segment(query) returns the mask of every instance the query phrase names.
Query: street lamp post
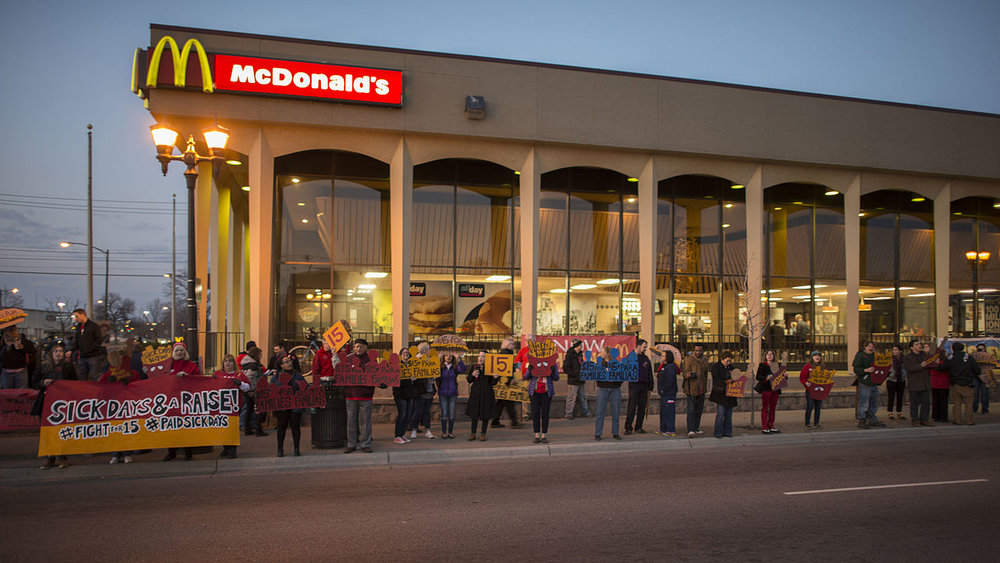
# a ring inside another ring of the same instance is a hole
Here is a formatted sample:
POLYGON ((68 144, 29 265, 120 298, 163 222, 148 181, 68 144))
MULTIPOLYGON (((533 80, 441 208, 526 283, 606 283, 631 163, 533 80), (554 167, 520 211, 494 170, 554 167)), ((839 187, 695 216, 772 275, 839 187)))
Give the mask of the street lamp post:
MULTIPOLYGON (((65 241, 60 243, 61 248, 67 248, 72 245, 77 245, 84 246, 97 251, 102 252, 105 256, 106 267, 105 272, 104 312, 104 320, 110 320, 109 311, 109 264, 110 250, 106 250, 89 244, 65 241)), ((91 267, 88 271, 89 281, 89 286, 92 287, 93 272, 91 267)))
POLYGON ((8 289, 6 288, 0 289, 0 308, 3 308, 3 298, 4 294, 9 293, 12 295, 19 293, 19 289, 15 287, 15 288, 8 289))
POLYGON ((977 334, 979 330, 979 271, 989 259, 991 254, 987 251, 979 251, 971 250, 964 253, 972 270, 973 292, 973 335, 977 334))
POLYGON ((174 161, 182 161, 186 165, 185 176, 188 193, 188 231, 187 314, 188 319, 185 339, 190 354, 195 360, 199 357, 197 335, 197 306, 195 296, 196 262, 195 227, 195 190, 198 173, 197 164, 210 161, 213 165, 213 177, 217 177, 225 159, 222 153, 228 140, 228 130, 217 125, 203 132, 211 156, 198 155, 193 134, 188 136, 186 148, 180 156, 171 154, 179 133, 167 127, 157 124, 150 128, 157 150, 157 159, 160 163, 162 174, 166 176, 169 162, 174 161))

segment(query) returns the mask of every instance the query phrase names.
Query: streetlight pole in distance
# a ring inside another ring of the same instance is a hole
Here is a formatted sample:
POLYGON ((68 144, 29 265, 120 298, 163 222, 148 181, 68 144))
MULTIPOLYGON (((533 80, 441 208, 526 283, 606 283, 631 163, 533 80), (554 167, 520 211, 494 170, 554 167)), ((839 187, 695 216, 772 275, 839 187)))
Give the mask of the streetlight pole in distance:
POLYGON ((10 289, 4 288, 0 289, 0 308, 3 308, 5 306, 3 304, 4 294, 9 293, 12 295, 19 293, 19 289, 15 287, 10 289))
POLYGON ((197 153, 194 135, 189 135, 185 149, 181 155, 175 157, 172 153, 179 132, 158 124, 149 127, 157 150, 157 159, 160 163, 162 173, 166 176, 168 165, 171 161, 183 161, 187 168, 184 173, 188 192, 188 237, 187 314, 188 320, 185 339, 190 354, 197 362, 199 357, 197 334, 198 328, 197 305, 195 297, 196 263, 195 224, 195 190, 198 173, 197 164, 210 161, 213 165, 213 177, 217 177, 225 159, 222 154, 229 137, 228 131, 217 124, 204 132, 205 141, 210 151, 210 156, 204 156, 197 153))
POLYGON ((92 198, 92 124, 87 124, 88 148, 88 172, 87 195, 87 244, 88 248, 87 261, 88 285, 87 293, 88 303, 88 315, 96 318, 94 307, 93 290, 93 221, 92 198))
POLYGON ((170 307, 171 321, 171 342, 175 341, 176 335, 175 309, 176 299, 176 285, 175 281, 176 277, 176 194, 172 194, 172 267, 170 279, 171 281, 171 303, 170 307))
POLYGON ((90 297, 92 298, 93 279, 92 260, 89 256, 92 256, 92 251, 96 250, 104 254, 106 263, 105 274, 104 309, 104 320, 110 320, 109 309, 109 263, 110 251, 96 247, 91 244, 87 244, 76 242, 65 241, 58 244, 63 248, 67 248, 72 245, 88 246, 88 285, 90 297))

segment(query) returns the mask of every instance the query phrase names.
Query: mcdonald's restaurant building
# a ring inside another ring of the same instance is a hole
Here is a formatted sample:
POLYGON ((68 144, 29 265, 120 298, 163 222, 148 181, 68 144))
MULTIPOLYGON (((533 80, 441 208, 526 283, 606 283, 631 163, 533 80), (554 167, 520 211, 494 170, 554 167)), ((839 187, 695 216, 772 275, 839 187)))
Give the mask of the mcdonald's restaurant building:
POLYGON ((771 345, 824 350, 829 362, 846 364, 862 337, 891 343, 912 337, 1000 335, 1000 116, 602 70, 207 30, 151 25, 150 46, 136 52, 133 87, 158 122, 195 134, 217 122, 231 130, 226 163, 217 179, 206 164, 196 189, 197 275, 210 291, 202 291, 200 330, 238 334, 265 347, 278 340, 303 341, 308 328, 322 329, 343 318, 384 350, 435 334, 457 332, 474 342, 495 342, 504 335, 636 334, 649 340, 746 351, 747 333, 763 329, 771 345))

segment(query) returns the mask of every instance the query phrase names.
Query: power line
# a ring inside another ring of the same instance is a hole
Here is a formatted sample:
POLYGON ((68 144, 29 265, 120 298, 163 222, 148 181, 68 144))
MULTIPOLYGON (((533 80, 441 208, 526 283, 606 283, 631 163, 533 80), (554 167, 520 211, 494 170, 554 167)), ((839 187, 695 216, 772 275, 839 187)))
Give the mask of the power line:
MULTIPOLYGON (((67 257, 44 256, 40 257, 14 257, 0 256, 0 260, 21 261, 29 260, 34 261, 67 262, 73 262, 86 261, 87 256, 79 256, 67 257)), ((126 264, 142 263, 165 264, 170 264, 171 260, 167 259, 155 260, 145 260, 130 258, 125 258, 117 261, 116 266, 126 264)), ((99 260, 95 259, 95 263, 99 260)), ((115 262, 113 259, 111 262, 115 262)))
MULTIPOLYGON (((94 213, 111 214, 122 215, 120 214, 133 215, 153 215, 168 216, 172 215, 172 211, 160 211, 144 210, 127 207, 115 208, 98 208, 96 207, 92 209, 94 213)), ((6 202, 7 206, 19 207, 31 209, 59 210, 81 212, 86 210, 79 206, 61 206, 58 204, 47 205, 34 203, 6 202)))
MULTIPOLYGON (((86 202, 86 198, 74 198, 54 196, 39 196, 23 194, 16 194, 0 193, 0 197, 13 197, 29 199, 52 200, 60 200, 86 202)), ((128 200, 110 199, 93 199, 92 202, 125 203, 148 204, 155 205, 171 205, 173 201, 128 200)), ((186 203, 180 203, 179 207, 186 207, 186 203)))
MULTIPOLYGON (((40 275, 82 276, 89 275, 84 272, 48 272, 26 271, 20 271, 0 270, 0 273, 7 274, 40 275)), ((115 277, 142 277, 163 278, 163 274, 121 274, 111 273, 110 276, 115 277)), ((103 275, 95 276, 96 277, 103 277, 103 275)))

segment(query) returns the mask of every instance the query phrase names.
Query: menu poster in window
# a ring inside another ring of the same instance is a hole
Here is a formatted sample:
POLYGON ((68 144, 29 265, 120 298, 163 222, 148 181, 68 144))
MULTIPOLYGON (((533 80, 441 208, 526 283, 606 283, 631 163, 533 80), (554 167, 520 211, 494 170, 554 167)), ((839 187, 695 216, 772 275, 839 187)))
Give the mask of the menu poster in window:
POLYGON ((458 323, 457 332, 462 333, 489 334, 512 334, 512 305, 510 283, 459 283, 456 310, 458 323))
POLYGON ((451 281, 423 281, 421 282, 411 282, 411 287, 409 305, 409 331, 413 334, 440 334, 454 332, 454 307, 451 281))

